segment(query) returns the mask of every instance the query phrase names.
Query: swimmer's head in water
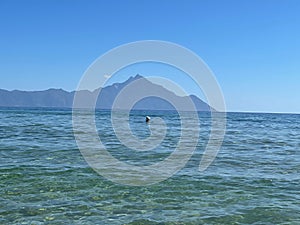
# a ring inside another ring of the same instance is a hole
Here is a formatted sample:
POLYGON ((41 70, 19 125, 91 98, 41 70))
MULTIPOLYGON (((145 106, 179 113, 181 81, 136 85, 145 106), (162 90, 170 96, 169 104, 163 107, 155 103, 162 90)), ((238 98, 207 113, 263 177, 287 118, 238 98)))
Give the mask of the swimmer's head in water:
POLYGON ((152 119, 148 116, 147 115, 145 120, 147 123, 151 121, 149 120, 152 119))

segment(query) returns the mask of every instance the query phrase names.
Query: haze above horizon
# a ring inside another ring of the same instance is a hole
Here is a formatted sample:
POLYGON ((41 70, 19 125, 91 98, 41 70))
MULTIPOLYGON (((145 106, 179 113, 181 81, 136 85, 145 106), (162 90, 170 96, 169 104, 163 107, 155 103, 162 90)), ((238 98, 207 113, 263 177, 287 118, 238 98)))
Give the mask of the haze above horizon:
MULTIPOLYGON (((60 88, 70 91, 75 90, 82 75, 92 62, 107 51, 120 45, 139 40, 162 40, 176 43, 191 50, 201 57, 214 73, 223 92, 228 111, 275 112, 283 112, 300 113, 300 93, 299 89, 300 79, 300 2, 296 0, 232 1, 169 1, 106 1, 85 1, 81 0, 45 1, 30 0, 24 1, 11 0, 0 1, 0 23, 2 30, 0 37, 0 69, 1 89, 14 90, 43 90, 51 88, 60 88)), ((202 97, 201 90, 183 73, 167 66, 147 63, 126 68, 114 75, 108 83, 122 82, 137 74, 144 76, 161 76, 171 80, 184 88, 186 92, 202 97)))

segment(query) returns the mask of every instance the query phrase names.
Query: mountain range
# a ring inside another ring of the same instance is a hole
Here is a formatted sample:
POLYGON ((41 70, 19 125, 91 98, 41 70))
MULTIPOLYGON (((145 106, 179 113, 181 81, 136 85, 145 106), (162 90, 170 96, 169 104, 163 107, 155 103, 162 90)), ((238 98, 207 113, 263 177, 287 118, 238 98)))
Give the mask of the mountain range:
MULTIPOLYGON (((50 89, 42 91, 23 91, 15 90, 11 91, 0 89, 0 107, 41 107, 64 108, 72 108, 75 91, 69 92, 62 89, 50 89)), ((131 77, 123 83, 115 83, 109 86, 97 89, 93 91, 82 90, 78 91, 80 95, 87 99, 97 97, 96 108, 99 109, 111 109, 116 97, 124 87, 135 81, 139 81, 139 87, 144 89, 155 91, 155 93, 160 93, 160 96, 167 96, 175 102, 179 104, 185 102, 188 96, 179 96, 160 85, 154 84, 142 76, 136 75, 135 77, 131 77), (99 97, 97 99, 98 93, 100 93, 99 97)), ((167 101, 152 95, 151 97, 143 98, 134 105, 133 109, 140 110, 174 110, 175 108, 167 101)), ((209 111, 214 109, 194 95, 190 95, 189 97, 193 102, 197 111, 209 111)))

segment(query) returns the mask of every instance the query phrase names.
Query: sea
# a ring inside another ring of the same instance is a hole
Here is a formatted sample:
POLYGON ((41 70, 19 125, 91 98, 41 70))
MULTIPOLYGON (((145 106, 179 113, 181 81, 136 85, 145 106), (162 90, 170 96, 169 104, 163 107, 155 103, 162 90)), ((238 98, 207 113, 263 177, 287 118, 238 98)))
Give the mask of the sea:
MULTIPOLYGON (((165 180, 153 184, 136 186, 118 183, 94 170, 86 160, 76 142, 72 124, 72 109, 22 108, 0 108, 0 224, 171 224, 259 224, 263 225, 274 224, 300 224, 300 114, 226 113, 226 130, 223 142, 215 159, 205 171, 199 171, 199 164, 210 137, 211 121, 210 113, 199 113, 199 137, 192 155, 183 168, 165 180)), ((95 111, 95 123, 99 138, 107 150, 115 158, 128 164, 138 166, 151 165, 157 161, 162 161, 174 151, 180 139, 180 117, 177 112, 165 111, 131 111, 128 120, 132 134, 141 139, 146 138, 150 135, 149 124, 145 124, 145 116, 161 118, 167 128, 164 140, 151 151, 134 151, 118 140, 111 122, 111 111, 95 111)), ((124 175, 120 172, 115 175, 121 177, 124 175)))

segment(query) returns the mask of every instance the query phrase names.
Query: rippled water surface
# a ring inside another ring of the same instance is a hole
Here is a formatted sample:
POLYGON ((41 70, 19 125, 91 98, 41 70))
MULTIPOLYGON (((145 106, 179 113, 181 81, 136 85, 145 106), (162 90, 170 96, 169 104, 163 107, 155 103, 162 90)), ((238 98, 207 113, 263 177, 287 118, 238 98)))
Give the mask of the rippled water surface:
MULTIPOLYGON (((196 151, 184 168, 172 177, 162 182, 149 186, 136 187, 117 184, 99 175, 86 163, 77 146, 73 135, 71 111, 65 110, 30 109, 0 109, 0 224, 296 224, 300 223, 300 115, 280 114, 228 113, 226 135, 221 149, 213 164, 204 172, 198 172, 199 162, 209 137, 210 121, 209 114, 200 113, 200 136, 196 151)), ((118 142, 111 125, 109 112, 98 111, 96 121, 99 137, 113 156, 134 165, 148 165, 171 154, 180 138, 180 121, 177 113, 165 112, 151 112, 150 117, 161 117, 167 125, 166 136, 160 146, 149 152, 137 152, 127 148, 118 142)), ((141 139, 149 136, 149 129, 144 121, 145 112, 132 112, 129 120, 132 133, 141 139)))

